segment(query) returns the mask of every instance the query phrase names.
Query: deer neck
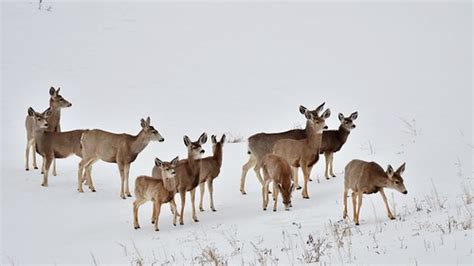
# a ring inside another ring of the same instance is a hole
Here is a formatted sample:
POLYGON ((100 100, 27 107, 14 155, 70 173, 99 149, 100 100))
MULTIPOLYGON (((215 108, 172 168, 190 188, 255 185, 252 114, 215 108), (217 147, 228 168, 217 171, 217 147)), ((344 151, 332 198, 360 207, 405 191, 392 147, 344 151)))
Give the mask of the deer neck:
POLYGON ((350 131, 345 128, 341 125, 338 130, 338 137, 340 141, 344 144, 347 140, 348 137, 350 133, 350 131))
POLYGON ((188 152, 188 161, 189 173, 193 176, 197 176, 197 178, 199 178, 200 164, 201 160, 194 158, 192 153, 190 152, 188 152))
POLYGON ((220 167, 222 164, 222 156, 223 158, 222 146, 217 146, 214 152, 213 153, 213 157, 214 159, 218 164, 220 167))
POLYGON ((61 112, 61 108, 58 107, 53 104, 53 100, 50 99, 50 104, 49 106, 51 110, 51 114, 48 118, 47 120, 48 122, 48 127, 47 129, 51 131, 56 131, 60 123, 61 112))
POLYGON ((132 153, 137 154, 141 152, 148 144, 150 140, 146 135, 145 131, 143 130, 141 130, 137 135, 133 137, 133 140, 130 146, 131 148, 132 153))
POLYGON ((312 150, 315 150, 320 148, 322 139, 322 132, 318 133, 314 127, 312 126, 310 126, 310 130, 307 131, 307 138, 306 136, 307 147, 312 150))
MULTIPOLYGON (((163 178, 163 183, 164 187, 167 191, 172 192, 176 191, 176 185, 175 178, 163 178)), ((163 177, 166 174, 162 172, 163 177)))

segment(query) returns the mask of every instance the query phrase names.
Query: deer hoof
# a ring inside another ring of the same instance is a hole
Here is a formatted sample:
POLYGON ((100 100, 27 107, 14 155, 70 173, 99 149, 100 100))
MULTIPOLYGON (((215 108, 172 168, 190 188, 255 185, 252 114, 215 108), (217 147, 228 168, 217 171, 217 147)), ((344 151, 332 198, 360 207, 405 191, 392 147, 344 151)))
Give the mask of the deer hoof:
POLYGON ((174 226, 176 226, 176 223, 173 223, 174 226))
POLYGON ((155 221, 153 220, 150 222, 153 224, 155 224, 155 221))
POLYGON ((311 183, 313 181, 310 177, 309 180, 311 183))
POLYGON ((123 195, 119 197, 123 198, 121 199, 125 199, 127 198, 123 195))
POLYGON ((131 197, 133 196, 129 193, 128 192, 127 197, 131 197))
POLYGON ((184 222, 180 222, 180 225, 184 225, 184 222))
POLYGON ((391 217, 389 216, 390 221, 391 220, 395 220, 396 218, 392 216, 391 217))
POLYGON ((199 208, 201 212, 204 212, 204 209, 203 208, 199 208))
POLYGON ((197 219, 194 219, 193 218, 194 222, 198 222, 200 221, 196 218, 197 219))
POLYGON ((335 177, 337 176, 334 174, 332 174, 333 179, 335 177))
POLYGON ((38 169, 38 167, 36 166, 34 166, 34 169, 38 169))
POLYGON ((49 185, 46 183, 42 183, 41 186, 46 187, 49 185))
POLYGON ((246 195, 247 194, 245 190, 241 189, 240 191, 242 195, 246 195))
POLYGON ((360 225, 359 222, 355 222, 355 225, 358 226, 360 225))
POLYGON ((159 231, 158 227, 157 229, 156 227, 155 231, 159 231))
POLYGON ((29 168, 25 168, 25 171, 29 171, 29 168))
POLYGON ((277 210, 278 209, 273 209, 273 212, 276 212, 277 210))
POLYGON ((216 209, 212 208, 212 211, 215 212, 216 212, 216 209))
POLYGON ((264 211, 268 210, 266 209, 268 208, 263 208, 264 211))

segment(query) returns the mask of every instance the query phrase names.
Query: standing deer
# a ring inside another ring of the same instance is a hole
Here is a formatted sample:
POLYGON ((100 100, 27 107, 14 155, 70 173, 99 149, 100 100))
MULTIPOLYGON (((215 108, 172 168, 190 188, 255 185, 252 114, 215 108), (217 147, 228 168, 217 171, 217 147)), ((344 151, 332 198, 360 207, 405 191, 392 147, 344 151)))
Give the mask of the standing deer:
MULTIPOLYGON (((131 196, 129 189, 129 176, 130 164, 134 162, 140 152, 148 145, 150 141, 156 141, 163 142, 164 138, 160 134, 150 123, 150 116, 145 120, 141 118, 141 131, 135 136, 127 134, 117 134, 97 129, 87 131, 83 134, 81 139, 82 151, 82 159, 79 164, 78 175, 78 191, 83 193, 82 185, 84 168, 90 168, 96 161, 100 160, 111 163, 116 163, 119 169, 121 180, 121 184, 120 197, 124 199, 131 196)), ((95 190, 91 176, 87 179, 90 187, 95 190)))
MULTIPOLYGON (((248 153, 250 156, 248 162, 243 165, 242 169, 240 189, 241 193, 245 195, 245 180, 248 171, 252 166, 260 183, 264 184, 260 173, 261 163, 265 155, 273 153, 273 146, 278 140, 285 139, 293 139, 297 140, 306 138, 310 129, 309 121, 307 121, 305 129, 294 129, 278 133, 260 133, 253 135, 248 138, 248 153)), ((325 103, 323 103, 311 112, 306 107, 302 106, 299 107, 300 113, 304 115, 307 111, 314 115, 318 116, 323 109, 325 103)), ((296 182, 294 187, 301 189, 296 182)))
MULTIPOLYGON (((43 113, 36 113, 31 106, 28 110, 28 114, 34 119, 33 133, 36 151, 43 157, 43 165, 42 169, 43 173, 43 181, 42 186, 48 186, 48 175, 51 164, 55 158, 66 158, 73 154, 79 157, 82 155, 80 142, 82 134, 88 130, 76 130, 64 132, 60 132, 48 131, 49 122, 47 122, 52 110, 48 109, 43 113)), ((90 174, 90 168, 86 168, 86 177, 90 174)))
POLYGON ((291 206, 291 194, 294 189, 294 185, 292 182, 292 170, 290 166, 287 161, 279 156, 272 154, 267 154, 264 158, 262 164, 263 173, 264 181, 262 187, 263 211, 267 209, 269 199, 268 195, 269 185, 270 182, 273 182, 273 193, 272 193, 274 201, 273 211, 277 210, 278 195, 280 191, 282 194, 282 200, 285 207, 285 210, 289 210, 291 206))
POLYGON ((153 201, 153 206, 152 223, 155 224, 155 231, 159 231, 158 223, 161 209, 161 205, 169 202, 173 211, 173 225, 176 226, 177 212, 176 204, 174 198, 176 191, 176 181, 175 179, 176 173, 175 169, 179 161, 179 157, 175 157, 171 162, 164 162, 157 158, 155 160, 155 164, 161 172, 162 179, 158 179, 147 176, 140 176, 135 179, 135 195, 136 199, 133 203, 134 227, 136 229, 140 228, 138 221, 138 211, 140 206, 147 201, 153 201))
POLYGON ((355 225, 359 225, 359 216, 362 203, 363 194, 370 194, 380 192, 386 208, 389 219, 395 219, 389 207, 386 196, 384 192, 384 188, 392 188, 404 194, 408 193, 404 185, 402 175, 405 169, 405 163, 403 163, 395 172, 390 164, 385 172, 379 164, 372 162, 368 162, 360 160, 353 160, 347 164, 345 168, 344 193, 343 198, 344 202, 343 219, 347 218, 347 198, 349 189, 352 189, 352 199, 355 225))
MULTIPOLYGON (((50 96, 50 100, 49 105, 50 113, 47 120, 48 127, 45 130, 55 132, 60 132, 60 123, 61 109, 70 107, 73 105, 59 94, 60 89, 59 87, 56 91, 54 87, 51 87, 49 92, 50 96)), ((27 136, 27 142, 25 156, 25 170, 29 172, 29 158, 30 148, 32 148, 32 152, 33 164, 34 169, 38 169, 36 159, 36 152, 33 127, 35 122, 33 116, 28 115, 25 120, 25 124, 27 136)), ((54 159, 53 164, 53 175, 56 176, 56 163, 54 159)))
POLYGON ((339 113, 338 118, 341 124, 337 130, 325 130, 322 135, 322 142, 320 150, 320 153, 325 155, 325 176, 328 180, 330 176, 335 177, 333 170, 333 163, 334 153, 339 151, 346 142, 351 130, 357 126, 352 122, 358 117, 358 113, 354 112, 348 117, 344 117, 343 113, 339 113))
POLYGON ((207 182, 209 192, 210 200, 210 206, 211 210, 215 212, 216 210, 214 206, 213 195, 213 182, 215 178, 219 175, 222 164, 223 148, 226 138, 225 133, 218 142, 215 135, 211 135, 211 139, 213 146, 213 155, 202 159, 201 161, 200 180, 200 198, 199 207, 200 211, 204 211, 202 206, 205 189, 205 183, 207 182))
MULTIPOLYGON (((181 160, 178 163, 175 169, 176 173, 177 189, 180 194, 181 199, 180 224, 184 225, 184 211, 186 194, 189 190, 191 196, 192 210, 192 217, 195 222, 199 222, 196 215, 195 206, 195 189, 199 184, 200 180, 201 156, 205 151, 201 146, 207 142, 207 134, 203 133, 196 142, 192 142, 187 135, 183 138, 185 146, 187 147, 188 155, 187 159, 181 160)), ((152 176, 158 179, 162 179, 162 174, 158 167, 155 165, 152 171, 152 176)))
POLYGON ((282 139, 276 142, 273 148, 273 153, 280 156, 285 159, 286 159, 293 169, 295 184, 297 184, 297 175, 298 167, 301 167, 304 177, 304 185, 302 193, 303 198, 309 199, 307 184, 310 176, 312 167, 319 159, 319 150, 321 145, 323 129, 326 128, 325 121, 330 115, 330 109, 328 109, 321 114, 321 116, 315 115, 309 111, 304 112, 310 130, 308 130, 306 138, 297 140, 293 139, 282 139))

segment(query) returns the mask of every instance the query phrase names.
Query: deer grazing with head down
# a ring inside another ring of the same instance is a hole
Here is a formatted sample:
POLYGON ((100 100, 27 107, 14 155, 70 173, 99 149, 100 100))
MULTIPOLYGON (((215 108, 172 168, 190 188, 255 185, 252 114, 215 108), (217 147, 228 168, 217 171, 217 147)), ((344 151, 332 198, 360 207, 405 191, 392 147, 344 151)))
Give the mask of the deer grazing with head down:
POLYGON ((287 161, 279 156, 272 154, 268 154, 263 158, 262 165, 264 181, 262 187, 263 210, 267 209, 269 198, 268 194, 269 188, 269 183, 273 182, 273 191, 272 195, 274 200, 273 212, 277 210, 278 195, 281 191, 283 204, 285 206, 285 210, 289 210, 291 206, 291 194, 294 189, 294 185, 292 182, 292 170, 290 166, 287 161))
POLYGON ((158 223, 162 204, 170 203, 173 213, 173 225, 176 226, 177 212, 176 204, 174 198, 176 191, 176 181, 175 179, 176 173, 175 169, 178 163, 180 157, 176 157, 170 162, 164 162, 157 158, 155 160, 155 164, 161 172, 161 179, 157 179, 149 176, 140 176, 135 179, 135 195, 136 199, 133 203, 134 227, 136 229, 140 228, 138 221, 138 211, 140 206, 147 201, 152 201, 153 205, 152 224, 155 224, 155 231, 159 231, 158 223))
POLYGON ((370 194, 379 192, 381 195, 385 205, 389 219, 395 219, 389 207, 386 196, 384 192, 384 188, 389 188, 394 189, 404 194, 408 193, 404 185, 404 181, 401 175, 402 175, 405 169, 405 162, 395 171, 390 164, 385 172, 379 164, 372 162, 368 162, 360 160, 352 160, 345 168, 344 192, 343 197, 344 202, 343 219, 347 218, 347 198, 349 189, 352 190, 352 201, 353 205, 354 221, 356 225, 359 225, 359 216, 362 203, 363 194, 370 194))
MULTIPOLYGON (((61 132, 48 131, 48 119, 51 114, 50 108, 42 113, 36 113, 31 106, 28 110, 28 115, 34 118, 33 133, 36 151, 43 157, 43 179, 42 186, 48 186, 48 175, 51 164, 55 158, 66 158, 73 154, 79 157, 82 156, 80 140, 83 133, 88 130, 77 130, 61 132)), ((90 167, 86 171, 86 176, 90 175, 90 167)))
MULTIPOLYGON (((195 222, 199 221, 196 215, 195 204, 195 189, 199 184, 200 180, 201 156, 205 152, 202 146, 207 140, 207 134, 203 133, 196 142, 192 142, 187 135, 183 139, 186 147, 188 156, 187 159, 181 160, 178 163, 175 169, 176 173, 177 189, 181 198, 180 225, 184 225, 184 211, 186 196, 186 192, 190 191, 191 197, 192 217, 195 222)), ((152 174, 153 178, 162 179, 162 173, 156 165, 153 167, 152 174)))
POLYGON ((325 121, 330 115, 330 109, 328 109, 321 114, 321 116, 315 115, 309 111, 305 111, 305 115, 309 129, 306 138, 297 140, 293 139, 282 139, 276 142, 273 148, 273 153, 285 159, 293 169, 295 184, 297 184, 297 176, 296 172, 300 166, 304 176, 304 184, 302 194, 303 198, 309 199, 307 184, 308 183, 313 165, 319 160, 319 150, 321 145, 323 129, 326 127, 325 121))
MULTIPOLYGON (((248 170, 253 167, 257 177, 261 184, 263 184, 263 180, 260 173, 261 163, 265 155, 273 153, 273 147, 276 142, 282 139, 293 139, 297 140, 306 138, 310 130, 310 126, 308 120, 307 121, 305 129, 294 129, 278 133, 260 133, 253 135, 248 138, 248 152, 250 156, 248 162, 243 165, 242 169, 240 189, 242 194, 246 194, 245 189, 245 181, 248 170)), ((311 111, 302 105, 299 108, 300 113, 304 115, 307 111, 317 117, 323 109, 325 103, 323 103, 315 109, 311 111)), ((295 187, 299 189, 298 183, 295 183, 295 187)))
POLYGON ((226 138, 225 133, 218 142, 215 135, 211 136, 213 155, 205 158, 201 159, 200 180, 200 198, 199 207, 200 211, 204 211, 202 204, 205 190, 205 183, 207 183, 208 188, 209 192, 210 202, 210 206, 211 210, 215 212, 216 210, 214 206, 213 195, 213 182, 216 177, 220 174, 220 170, 222 165, 223 153, 223 148, 226 138))
POLYGON ((358 112, 354 112, 348 117, 344 117, 343 113, 339 113, 338 118, 341 124, 337 130, 325 130, 322 135, 322 143, 320 149, 320 153, 325 155, 325 176, 328 180, 330 176, 335 177, 333 170, 333 165, 334 153, 339 151, 346 142, 351 130, 355 128, 354 120, 356 120, 358 116, 358 112))
MULTIPOLYGON (((132 197, 129 188, 129 172, 131 163, 134 162, 140 152, 148 145, 150 141, 156 141, 163 142, 164 138, 160 134, 151 124, 150 117, 145 120, 141 118, 141 130, 137 135, 121 134, 117 134, 97 129, 91 130, 84 132, 81 139, 82 151, 82 159, 79 164, 78 175, 78 191, 83 193, 82 184, 84 179, 83 174, 84 170, 92 166, 96 161, 100 160, 111 163, 116 163, 119 169, 121 180, 120 198, 132 197)), ((86 179, 91 189, 95 190, 90 174, 86 179)))
MULTIPOLYGON (((52 86, 49 91, 50 97, 49 108, 50 112, 47 121, 48 126, 45 130, 53 132, 60 132, 60 123, 61 109, 71 107, 72 105, 71 103, 59 94, 60 88, 56 89, 52 86)), ((32 148, 32 152, 33 164, 34 169, 38 169, 36 159, 36 151, 33 126, 34 128, 35 119, 33 116, 27 115, 25 120, 25 124, 27 136, 27 142, 25 156, 25 170, 29 172, 29 158, 30 148, 32 148)), ((53 175, 56 176, 56 164, 54 159, 53 164, 53 175)))

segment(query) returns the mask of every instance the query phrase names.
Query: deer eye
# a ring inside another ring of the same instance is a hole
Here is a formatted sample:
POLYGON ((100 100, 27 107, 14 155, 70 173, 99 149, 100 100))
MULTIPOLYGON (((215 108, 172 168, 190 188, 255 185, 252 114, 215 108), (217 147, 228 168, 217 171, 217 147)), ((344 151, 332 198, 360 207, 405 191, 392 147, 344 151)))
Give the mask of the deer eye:
POLYGON ((400 182, 399 181, 395 181, 395 184, 399 184, 400 182))

